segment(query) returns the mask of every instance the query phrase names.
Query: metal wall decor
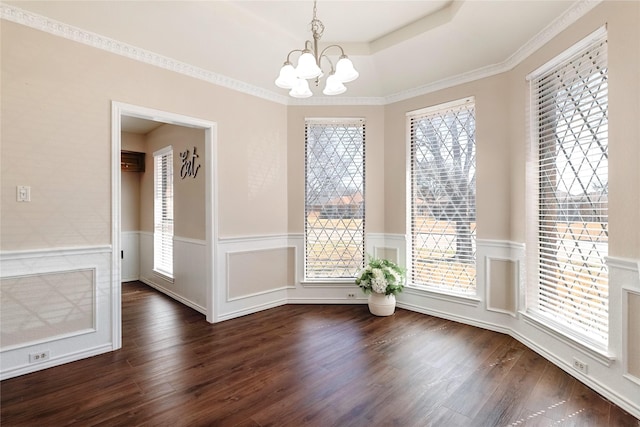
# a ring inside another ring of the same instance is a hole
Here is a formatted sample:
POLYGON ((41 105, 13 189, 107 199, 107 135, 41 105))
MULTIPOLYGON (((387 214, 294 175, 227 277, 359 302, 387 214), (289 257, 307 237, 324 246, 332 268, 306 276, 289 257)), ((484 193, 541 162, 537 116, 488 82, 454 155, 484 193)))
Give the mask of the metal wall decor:
POLYGON ((201 166, 200 163, 196 165, 196 161, 199 157, 196 151, 196 147, 194 145, 192 153, 188 149, 183 152, 179 153, 182 163, 180 171, 180 175, 182 179, 184 179, 189 176, 195 178, 201 166))

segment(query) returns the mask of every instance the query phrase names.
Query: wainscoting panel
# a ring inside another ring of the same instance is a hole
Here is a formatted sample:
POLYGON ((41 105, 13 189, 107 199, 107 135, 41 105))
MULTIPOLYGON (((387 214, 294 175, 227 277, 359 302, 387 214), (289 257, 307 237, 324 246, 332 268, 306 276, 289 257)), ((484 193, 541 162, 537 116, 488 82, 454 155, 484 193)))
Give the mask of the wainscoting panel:
POLYGON ((54 339, 95 331, 95 306, 96 302, 95 269, 80 270, 37 274, 0 278, 0 351, 54 339))
POLYGON ((519 267, 518 262, 509 259, 505 259, 486 257, 486 302, 487 310, 497 312, 506 313, 516 317, 517 307, 517 292, 519 280, 519 267))
POLYGON ((399 252, 397 248, 379 247, 375 247, 374 253, 374 257, 378 259, 385 259, 393 262, 398 263, 399 256, 399 252))
POLYGON ((113 338, 111 324, 113 294, 111 276, 112 259, 111 246, 6 252, 0 253, 0 302, 2 342, 0 362, 0 378, 5 379, 113 350, 113 338))
POLYGON ((405 265, 406 253, 406 240, 404 235, 369 233, 365 237, 367 249, 367 253, 375 258, 386 259, 390 260, 400 265, 405 265))
POLYGON ((140 281, 162 292, 188 306, 206 315, 206 241, 174 237, 174 281, 170 282, 153 271, 153 233, 147 232, 140 232, 140 281))
POLYGON ((245 298, 250 296, 283 288, 285 286, 295 284, 295 247, 286 247, 284 248, 260 249, 251 251, 233 252, 227 252, 227 288, 228 302, 241 298, 245 298))
POLYGON ((640 290, 622 289, 625 294, 626 306, 626 324, 624 329, 626 329, 627 345, 625 350, 626 360, 626 374, 630 380, 634 381, 640 385, 640 290))
MULTIPOLYGON (((623 338, 621 351, 624 378, 638 387, 638 392, 640 396, 640 261, 610 257, 606 261, 609 268, 610 288, 610 305, 616 301, 620 301, 621 309, 619 313, 620 317, 621 329, 619 333, 623 338), (617 289, 619 289, 621 298, 617 299, 617 289)), ((610 308, 613 319, 618 318, 615 306, 610 308)))
POLYGON ((519 306, 524 306, 524 300, 519 298, 522 291, 524 274, 523 270, 525 253, 524 245, 512 242, 481 239, 477 241, 477 251, 479 295, 484 295, 485 307, 487 311, 511 315, 517 317, 519 306), (480 293, 483 288, 484 292, 480 293))
POLYGON ((216 251, 218 269, 215 273, 215 285, 216 321, 221 321, 253 313, 287 303, 287 287, 294 287, 298 262, 296 250, 289 242, 287 235, 274 235, 272 236, 253 236, 219 239, 216 251))

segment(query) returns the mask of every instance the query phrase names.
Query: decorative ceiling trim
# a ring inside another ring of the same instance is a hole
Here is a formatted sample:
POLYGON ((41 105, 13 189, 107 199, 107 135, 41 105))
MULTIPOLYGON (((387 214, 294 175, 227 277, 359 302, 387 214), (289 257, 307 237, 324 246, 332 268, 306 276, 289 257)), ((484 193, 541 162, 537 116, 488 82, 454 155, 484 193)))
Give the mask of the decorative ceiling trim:
POLYGON ((168 57, 112 39, 65 23, 6 4, 1 4, 1 18, 19 24, 93 47, 131 59, 178 73, 270 101, 287 105, 288 97, 229 77, 206 70, 168 57))
POLYGON ((16 23, 145 63, 270 101, 286 105, 330 106, 345 105, 386 105, 488 77, 511 70, 532 54, 599 4, 604 0, 577 0, 575 4, 530 40, 504 62, 477 69, 429 84, 383 97, 319 97, 302 100, 293 100, 286 96, 219 74, 143 49, 33 13, 17 7, 1 4, 1 18, 16 23))
POLYGON ((604 0, 579 0, 574 3, 572 7, 567 10, 530 40, 504 62, 508 68, 504 71, 508 71, 518 65, 537 50, 553 39, 561 32, 577 21, 604 0))
POLYGON ((391 95, 384 98, 384 104, 389 104, 413 98, 431 93, 448 88, 460 85, 485 78, 507 71, 508 69, 504 67, 504 63, 492 65, 471 71, 448 78, 437 81, 433 83, 391 95))
POLYGON ((384 103, 389 104, 412 98, 473 81, 485 78, 508 71, 514 68, 539 49, 603 1, 604 0, 577 0, 571 7, 531 39, 504 62, 488 66, 412 89, 387 96, 384 103))

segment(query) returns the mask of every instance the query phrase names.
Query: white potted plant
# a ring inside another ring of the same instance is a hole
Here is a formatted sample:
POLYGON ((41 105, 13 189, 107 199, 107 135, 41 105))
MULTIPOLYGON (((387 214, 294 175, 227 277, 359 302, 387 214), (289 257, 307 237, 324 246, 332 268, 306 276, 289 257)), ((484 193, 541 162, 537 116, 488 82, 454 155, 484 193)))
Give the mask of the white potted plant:
POLYGON ((385 259, 370 258, 368 264, 357 275, 355 282, 368 296, 368 302, 371 313, 378 316, 388 316, 393 314, 395 310, 396 300, 396 295, 402 291, 405 283, 405 271, 393 262, 385 259))

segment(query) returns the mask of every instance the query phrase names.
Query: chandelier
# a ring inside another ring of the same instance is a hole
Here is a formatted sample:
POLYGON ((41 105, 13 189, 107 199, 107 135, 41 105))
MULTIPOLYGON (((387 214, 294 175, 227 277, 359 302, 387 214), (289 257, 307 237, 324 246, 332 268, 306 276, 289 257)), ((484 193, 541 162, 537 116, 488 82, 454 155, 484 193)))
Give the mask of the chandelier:
POLYGON ((316 0, 314 0, 313 18, 310 24, 313 37, 313 42, 306 40, 304 49, 298 49, 290 51, 275 83, 279 88, 290 89, 289 95, 296 98, 306 98, 313 95, 309 87, 308 79, 314 79, 317 87, 319 83, 319 79, 324 76, 322 65, 323 58, 331 67, 322 93, 326 95, 339 95, 346 91, 345 83, 355 80, 359 75, 342 47, 338 45, 329 45, 318 54, 318 43, 324 31, 324 24, 316 17, 317 11, 316 0), (325 53, 331 48, 336 48, 340 50, 341 55, 335 65, 325 53), (294 52, 301 52, 297 65, 295 69, 289 59, 294 52))

